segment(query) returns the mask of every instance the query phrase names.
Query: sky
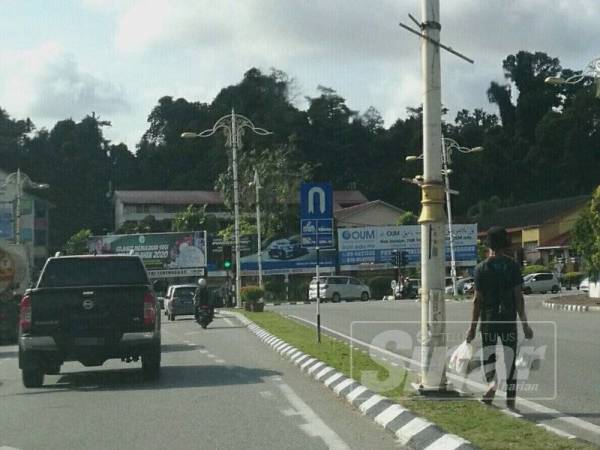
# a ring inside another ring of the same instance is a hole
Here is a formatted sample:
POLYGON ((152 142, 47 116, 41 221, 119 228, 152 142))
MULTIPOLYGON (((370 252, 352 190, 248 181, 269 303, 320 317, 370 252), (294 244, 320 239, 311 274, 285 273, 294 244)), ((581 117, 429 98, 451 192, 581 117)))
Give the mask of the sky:
MULTIPOLYGON (((297 107, 306 108, 306 96, 318 96, 318 85, 334 88, 354 111, 365 112, 371 105, 381 112, 387 126, 406 115, 406 108, 422 104, 419 38, 398 27, 399 21, 412 25, 408 13, 420 19, 420 0, 48 0, 0 0, 0 106, 16 119, 31 118, 37 128, 50 128, 59 120, 71 117, 76 121, 93 112, 113 124, 104 130, 106 137, 116 143, 125 142, 132 152, 148 125, 147 118, 160 97, 167 95, 210 103, 222 88, 240 82, 245 72, 253 66, 267 72, 272 68, 282 70, 295 80, 294 96, 297 107)), ((559 58, 563 66, 579 71, 592 59, 599 57, 600 11, 598 0, 441 0, 442 42, 475 60, 474 66, 444 51, 442 55, 442 99, 451 120, 459 109, 481 108, 496 113, 485 93, 491 81, 503 82, 502 59, 521 50, 542 51, 559 58)), ((252 119, 252 111, 239 111, 252 119)), ((270 124, 255 124, 268 129, 270 124)))

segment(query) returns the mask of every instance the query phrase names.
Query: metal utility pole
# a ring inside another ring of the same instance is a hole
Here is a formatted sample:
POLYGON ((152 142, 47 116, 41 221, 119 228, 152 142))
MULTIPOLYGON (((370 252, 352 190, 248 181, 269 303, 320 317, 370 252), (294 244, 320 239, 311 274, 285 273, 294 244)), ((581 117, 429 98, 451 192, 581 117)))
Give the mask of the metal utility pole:
POLYGON ((258 278, 259 286, 262 287, 263 285, 262 268, 262 249, 261 228, 260 205, 260 192, 261 186, 258 172, 255 168, 254 175, 254 186, 256 190, 256 212, 258 249, 257 253, 258 269, 258 278))
POLYGON ((402 23, 398 25, 421 38, 422 85, 423 93, 423 149, 424 171, 422 179, 402 179, 422 187, 422 210, 419 219, 421 226, 421 269, 422 276, 421 309, 421 378, 419 388, 421 392, 443 391, 448 389, 445 373, 446 346, 444 285, 445 263, 445 231, 446 217, 443 206, 445 189, 441 176, 442 163, 441 98, 440 52, 441 48, 473 65, 474 61, 440 42, 439 0, 421 0, 421 24, 409 13, 410 18, 420 29, 414 29, 402 23))
POLYGON ((441 122, 441 84, 440 61, 440 34, 439 0, 422 0, 421 5, 422 20, 421 27, 423 37, 421 41, 423 105, 423 142, 424 170, 422 188, 422 209, 419 219, 421 227, 421 264, 422 268, 421 321, 421 331, 422 361, 420 387, 423 391, 445 390, 447 385, 445 373, 446 342, 445 335, 445 311, 444 288, 445 260, 445 231, 446 217, 443 206, 444 200, 444 188, 441 177, 441 147, 442 143, 441 122))
POLYGON ((237 150, 242 147, 242 136, 245 128, 249 129, 256 134, 261 135, 268 135, 273 133, 257 127, 246 117, 235 113, 233 107, 231 114, 221 117, 213 126, 213 128, 205 130, 199 133, 191 132, 184 132, 180 137, 185 138, 208 137, 213 135, 220 129, 224 130, 227 140, 226 145, 230 147, 232 151, 232 167, 234 190, 234 222, 235 244, 235 262, 236 272, 235 276, 236 304, 236 308, 241 308, 241 269, 240 240, 239 195, 238 177, 237 156, 237 150))

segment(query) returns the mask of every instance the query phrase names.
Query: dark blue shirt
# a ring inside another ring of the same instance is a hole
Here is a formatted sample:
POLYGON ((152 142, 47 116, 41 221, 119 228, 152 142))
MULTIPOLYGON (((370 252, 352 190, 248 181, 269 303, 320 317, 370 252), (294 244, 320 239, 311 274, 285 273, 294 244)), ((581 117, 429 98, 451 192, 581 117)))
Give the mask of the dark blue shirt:
POLYGON ((476 266, 474 273, 475 286, 481 297, 480 319, 483 321, 515 321, 517 316, 516 299, 514 293, 514 288, 522 284, 522 279, 520 267, 513 259, 503 256, 491 257, 476 266))

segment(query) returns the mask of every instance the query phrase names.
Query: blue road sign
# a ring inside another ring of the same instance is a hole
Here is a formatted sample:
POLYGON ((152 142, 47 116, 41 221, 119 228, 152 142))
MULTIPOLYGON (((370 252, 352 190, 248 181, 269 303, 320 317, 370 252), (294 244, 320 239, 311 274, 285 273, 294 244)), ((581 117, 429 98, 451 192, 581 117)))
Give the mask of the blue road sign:
POLYGON ((326 248, 333 247, 333 191, 330 183, 303 183, 301 186, 301 200, 300 204, 301 212, 301 246, 309 248, 315 247, 326 248))

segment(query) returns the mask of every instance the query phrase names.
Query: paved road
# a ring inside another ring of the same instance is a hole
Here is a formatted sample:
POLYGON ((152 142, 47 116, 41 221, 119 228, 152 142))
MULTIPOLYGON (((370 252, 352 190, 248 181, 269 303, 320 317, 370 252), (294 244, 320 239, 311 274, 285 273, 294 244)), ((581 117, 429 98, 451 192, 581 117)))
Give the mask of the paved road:
MULTIPOLYGON (((569 313, 550 310, 543 307, 542 302, 547 296, 533 295, 525 297, 530 322, 547 322, 532 325, 536 334, 534 341, 535 346, 547 345, 545 358, 539 370, 530 372, 527 382, 534 390, 520 393, 520 397, 531 400, 518 405, 525 415, 543 423, 600 444, 600 405, 598 401, 600 390, 600 313, 569 313)), ((391 330, 404 330, 416 341, 415 335, 419 328, 420 304, 413 301, 401 301, 391 302, 374 301, 365 303, 358 302, 334 304, 327 303, 321 306, 321 320, 324 327, 355 339, 355 344, 360 346, 363 342, 419 361, 421 356, 410 348, 399 349, 391 343, 385 332, 391 330)), ((290 305, 269 307, 273 310, 311 322, 315 322, 315 305, 290 305)), ((447 321, 462 321, 469 320, 473 303, 446 302, 447 321)), ((463 323, 450 323, 448 327, 449 337, 457 346, 463 339, 467 325, 463 323)), ((471 376, 475 383, 484 382, 478 369, 471 376)), ((473 392, 480 394, 482 386, 470 386, 473 392)), ((481 340, 478 336, 475 345, 481 340)))
POLYGON ((400 448, 392 436, 355 411, 323 386, 315 382, 268 348, 233 319, 218 318, 205 332, 194 321, 182 319, 163 323, 163 367, 160 382, 142 381, 138 363, 127 365, 118 361, 110 361, 100 368, 85 368, 77 363, 66 363, 60 375, 46 377, 44 388, 26 389, 22 387, 16 356, 17 346, 0 346, 0 445, 21 449, 180 449, 195 448, 218 449, 381 449, 400 448))

